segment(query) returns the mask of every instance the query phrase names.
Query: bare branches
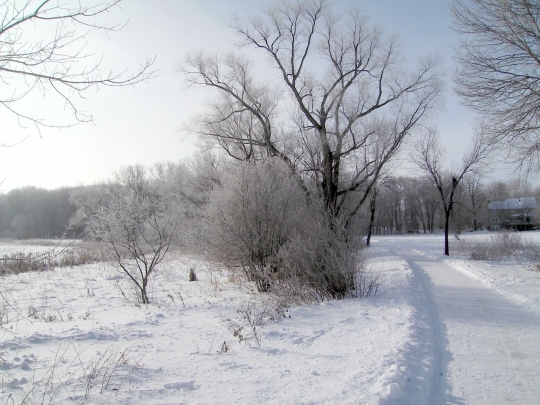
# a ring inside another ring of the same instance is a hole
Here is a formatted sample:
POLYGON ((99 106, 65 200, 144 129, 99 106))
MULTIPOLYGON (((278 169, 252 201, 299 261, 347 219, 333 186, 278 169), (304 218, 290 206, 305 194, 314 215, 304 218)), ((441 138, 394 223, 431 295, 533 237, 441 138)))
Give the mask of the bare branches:
POLYGON ((182 69, 189 81, 193 84, 213 87, 221 91, 221 100, 210 104, 208 110, 205 115, 200 117, 192 130, 197 134, 214 138, 234 159, 249 160, 254 157, 255 149, 267 148, 271 151, 278 151, 273 144, 272 131, 272 119, 277 105, 278 97, 277 92, 267 86, 258 86, 254 81, 251 75, 251 64, 247 59, 231 54, 222 59, 199 52, 188 55, 186 59, 186 66, 182 69))
POLYGON ((489 131, 492 141, 510 149, 512 161, 527 172, 540 170, 540 114, 540 77, 538 70, 540 63, 540 3, 536 0, 454 0, 453 10, 456 29, 462 36, 461 46, 456 57, 460 65, 454 76, 457 91, 466 105, 478 111, 489 125, 489 131))
POLYGON ((195 85, 203 85, 218 89, 222 99, 209 105, 207 111, 198 118, 191 131, 199 135, 216 140, 221 147, 232 157, 239 160, 250 160, 267 156, 277 156, 287 164, 292 173, 296 173, 296 167, 292 159, 277 145, 276 132, 273 126, 281 121, 277 117, 277 107, 280 96, 278 89, 256 83, 252 76, 252 65, 250 61, 237 55, 231 54, 222 59, 199 52, 190 54, 186 57, 186 63, 182 70, 190 82, 195 85))
POLYGON ((133 73, 121 72, 103 74, 100 70, 100 61, 91 61, 91 55, 85 52, 85 38, 89 30, 99 30, 107 32, 120 30, 123 26, 100 24, 98 18, 112 11, 121 0, 86 5, 79 2, 63 2, 59 0, 34 1, 30 0, 20 1, 16 0, 0 3, 0 86, 3 90, 0 99, 0 104, 19 118, 20 126, 29 121, 38 128, 70 126, 77 123, 91 121, 93 117, 79 108, 75 100, 83 97, 88 90, 102 86, 119 87, 134 85, 156 76, 156 71, 150 70, 154 60, 149 59, 139 65, 133 73), (34 113, 26 113, 17 103, 32 93, 38 92, 45 93, 49 91, 56 95, 71 113, 74 121, 63 124, 56 124, 48 121, 34 113), (86 32, 78 32, 81 27, 86 32))
POLYGON ((140 194, 130 188, 127 193, 114 195, 107 205, 102 207, 91 215, 87 223, 90 237, 107 244, 113 253, 119 266, 137 288, 140 301, 145 304, 149 303, 147 292, 148 283, 156 267, 165 257, 177 232, 178 224, 169 204, 163 200, 163 196, 144 194, 140 194))
POLYGON ((418 147, 412 154, 412 160, 429 181, 437 188, 444 211, 445 215, 445 244, 444 251, 445 255, 449 255, 448 233, 449 231, 449 221, 454 205, 454 197, 464 178, 467 174, 473 173, 483 166, 490 157, 493 151, 493 146, 486 134, 484 127, 478 126, 475 130, 471 147, 463 157, 459 165, 450 170, 444 170, 444 158, 445 152, 438 135, 436 131, 432 129, 428 130, 424 137, 419 140, 418 147))
POLYGON ((223 96, 220 104, 214 102, 191 130, 203 136, 211 136, 234 158, 255 159, 264 155, 277 156, 286 162, 293 172, 302 173, 305 182, 314 181, 327 210, 337 216, 352 217, 364 202, 380 171, 399 151, 403 141, 437 104, 440 89, 436 58, 425 58, 414 74, 406 74, 401 67, 395 39, 384 36, 380 30, 370 25, 365 17, 353 11, 346 18, 335 15, 324 0, 281 2, 260 16, 247 21, 235 20, 234 28, 242 39, 242 45, 261 51, 270 58, 281 79, 281 91, 274 90, 263 80, 256 81, 252 65, 240 57, 210 58, 197 54, 189 55, 184 70, 190 82, 218 89, 223 96), (358 200, 359 189, 366 191, 358 200))

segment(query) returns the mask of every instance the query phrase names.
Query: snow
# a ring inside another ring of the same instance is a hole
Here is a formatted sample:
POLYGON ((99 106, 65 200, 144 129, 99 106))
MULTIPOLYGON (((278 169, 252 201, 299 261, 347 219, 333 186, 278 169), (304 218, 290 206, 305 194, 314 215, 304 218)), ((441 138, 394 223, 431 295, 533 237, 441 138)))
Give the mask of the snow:
MULTIPOLYGON (((373 236, 368 258, 369 271, 380 272, 383 281, 375 297, 355 298, 289 308, 280 318, 257 327, 258 344, 247 324, 242 332, 248 343, 234 336, 227 319, 242 321, 237 308, 258 308, 266 304, 232 276, 195 257, 175 254, 164 263, 151 281, 151 305, 136 305, 129 282, 111 263, 0 276, 0 291, 11 305, 0 305, 4 329, 0 331, 0 403, 41 403, 64 404, 217 404, 221 403, 298 404, 531 404, 540 402, 540 275, 531 264, 512 261, 486 262, 442 256, 442 235, 373 236), (198 282, 188 282, 189 267, 196 267, 198 282)), ((471 233, 464 238, 484 238, 487 234, 471 233)), ((540 241, 540 233, 530 233, 530 237, 540 241)))

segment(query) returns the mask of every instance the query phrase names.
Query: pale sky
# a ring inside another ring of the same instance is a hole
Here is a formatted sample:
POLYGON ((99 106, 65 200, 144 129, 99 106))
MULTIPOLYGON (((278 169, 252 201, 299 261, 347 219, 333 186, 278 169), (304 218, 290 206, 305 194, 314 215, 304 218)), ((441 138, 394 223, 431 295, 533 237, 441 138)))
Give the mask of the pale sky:
MULTIPOLYGON (((256 14, 266 5, 275 3, 268 0, 257 1, 249 0, 127 0, 109 17, 115 21, 129 23, 122 31, 110 34, 108 38, 103 35, 93 35, 88 38, 90 51, 99 56, 103 55, 103 68, 116 70, 133 69, 147 58, 157 57, 154 67, 160 70, 160 76, 135 88, 102 88, 99 92, 86 94, 89 98, 79 105, 94 115, 94 124, 82 124, 65 130, 42 130, 41 137, 33 127, 22 129, 6 111, 0 110, 0 143, 13 143, 25 138, 24 142, 10 148, 0 148, 0 179, 4 179, 1 191, 27 186, 50 188, 94 183, 108 178, 122 166, 140 163, 146 165, 161 161, 177 161, 192 154, 194 141, 179 129, 194 115, 201 111, 204 101, 212 94, 188 87, 176 67, 188 51, 202 49, 217 53, 235 50, 234 44, 238 39, 228 25, 234 13, 246 17, 256 14)), ((472 133, 473 115, 458 104, 458 100, 452 93, 451 73, 453 49, 459 43, 451 27, 450 0, 335 0, 334 4, 336 11, 346 11, 352 5, 358 5, 371 20, 387 32, 396 34, 402 44, 403 54, 410 63, 429 52, 441 55, 447 78, 445 97, 447 110, 438 115, 434 121, 440 132, 451 156, 459 156, 472 133)), ((52 105, 38 99, 32 109, 53 118, 64 109, 62 104, 52 105)))

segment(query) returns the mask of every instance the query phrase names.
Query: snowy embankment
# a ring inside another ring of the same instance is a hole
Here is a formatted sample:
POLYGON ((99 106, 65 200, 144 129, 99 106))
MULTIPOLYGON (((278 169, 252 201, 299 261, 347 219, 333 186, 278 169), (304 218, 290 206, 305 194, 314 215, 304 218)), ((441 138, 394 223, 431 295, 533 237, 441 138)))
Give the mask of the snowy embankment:
POLYGON ((226 403, 317 404, 384 404, 406 395, 422 399, 430 363, 419 355, 425 348, 418 346, 417 337, 421 331, 415 306, 415 285, 404 261, 382 249, 374 248, 370 268, 381 273, 384 280, 376 296, 365 299, 356 298, 291 308, 279 319, 257 328, 260 347, 237 309, 257 306, 248 290, 225 273, 216 272, 206 263, 187 257, 177 257, 164 263, 152 281, 152 304, 144 306, 133 303, 129 282, 111 265, 100 264, 1 276, 0 287, 3 295, 0 367, 1 378, 0 403, 21 403, 25 397, 28 403, 203 404, 226 403), (227 327, 225 319, 235 319, 245 327, 241 332, 249 344, 239 341, 227 327), (189 266, 197 269, 198 282, 187 282, 189 266))

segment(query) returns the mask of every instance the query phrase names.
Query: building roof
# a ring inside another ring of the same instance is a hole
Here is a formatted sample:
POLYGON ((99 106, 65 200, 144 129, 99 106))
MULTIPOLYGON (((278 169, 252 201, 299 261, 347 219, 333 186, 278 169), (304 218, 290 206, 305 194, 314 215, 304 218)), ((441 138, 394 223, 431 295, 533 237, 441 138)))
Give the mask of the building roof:
POLYGON ((493 201, 489 203, 488 208, 491 210, 504 210, 527 209, 533 209, 537 208, 536 198, 532 197, 523 197, 519 198, 511 199, 507 199, 504 201, 493 201))

